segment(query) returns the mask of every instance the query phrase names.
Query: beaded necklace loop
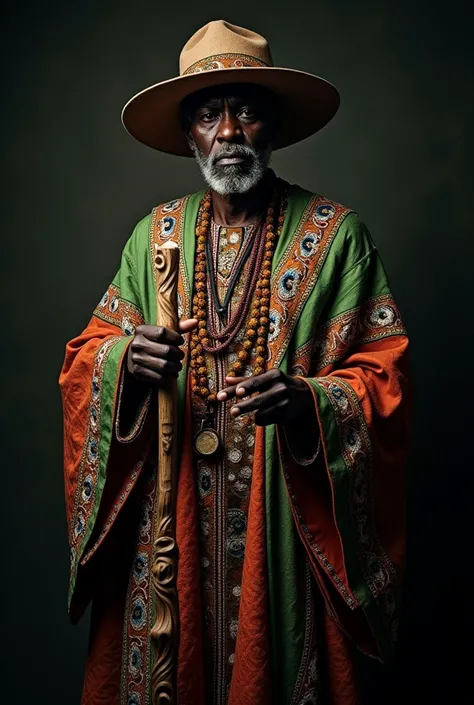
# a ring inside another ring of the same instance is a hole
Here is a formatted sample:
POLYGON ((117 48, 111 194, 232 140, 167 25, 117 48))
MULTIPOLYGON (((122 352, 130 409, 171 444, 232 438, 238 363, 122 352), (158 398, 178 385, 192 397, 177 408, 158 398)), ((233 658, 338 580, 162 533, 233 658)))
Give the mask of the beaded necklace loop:
POLYGON ((217 402, 216 394, 210 391, 205 353, 217 353, 227 348, 236 337, 248 312, 250 302, 250 311, 242 346, 227 376, 235 376, 242 373, 255 347, 256 353, 254 375, 263 373, 266 366, 268 346, 271 266, 275 249, 285 218, 284 195, 276 191, 270 202, 263 226, 255 236, 259 238, 254 244, 251 260, 251 274, 240 302, 223 331, 217 334, 213 326, 208 324, 207 307, 208 297, 206 255, 206 244, 210 234, 212 202, 211 191, 204 195, 199 208, 195 232, 197 240, 196 245, 194 276, 193 316, 198 320, 198 327, 191 335, 190 347, 191 387, 193 393, 210 403, 217 402))
MULTIPOLYGON (((248 311, 253 292, 255 291, 265 252, 264 248, 265 244, 263 221, 255 234, 253 239, 247 243, 247 249, 250 253, 248 268, 250 276, 246 283, 244 291, 236 308, 226 325, 219 332, 215 327, 211 318, 208 317, 208 331, 212 339, 217 342, 209 346, 203 345, 205 351, 211 353, 220 352, 228 348, 238 334, 240 330, 248 311)), ((208 273, 208 278, 215 276, 212 265, 210 267, 210 241, 207 237, 206 247, 208 273)), ((213 281, 210 281, 210 287, 212 295, 213 281)), ((230 288, 233 283, 229 283, 230 288)))

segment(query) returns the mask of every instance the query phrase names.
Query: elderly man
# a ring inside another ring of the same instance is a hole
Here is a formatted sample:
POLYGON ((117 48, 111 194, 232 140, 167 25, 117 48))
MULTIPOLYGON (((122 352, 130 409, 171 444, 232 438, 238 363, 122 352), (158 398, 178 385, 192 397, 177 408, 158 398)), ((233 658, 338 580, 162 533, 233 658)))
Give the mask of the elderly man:
POLYGON ((345 705, 360 703, 355 653, 359 652, 384 662, 390 660, 396 639, 404 549, 404 473, 409 402, 406 333, 378 253, 364 224, 351 209, 278 179, 268 166, 272 150, 297 142, 322 128, 338 110, 339 94, 330 83, 307 73, 274 67, 263 36, 219 20, 203 27, 188 41, 181 54, 180 76, 141 91, 124 107, 123 122, 133 136, 156 150, 196 158, 208 189, 158 206, 138 224, 124 248, 120 269, 82 334, 68 344, 60 379, 65 419, 65 485, 71 549, 70 615, 75 622, 92 599, 91 631, 82 705, 143 705, 152 702, 150 626, 153 622, 150 567, 156 511, 156 391, 178 378, 179 432, 179 472, 176 509, 180 635, 177 653, 175 701, 181 705, 286 705, 303 703, 345 705), (172 240, 180 247, 179 331, 157 327, 153 247, 172 240))

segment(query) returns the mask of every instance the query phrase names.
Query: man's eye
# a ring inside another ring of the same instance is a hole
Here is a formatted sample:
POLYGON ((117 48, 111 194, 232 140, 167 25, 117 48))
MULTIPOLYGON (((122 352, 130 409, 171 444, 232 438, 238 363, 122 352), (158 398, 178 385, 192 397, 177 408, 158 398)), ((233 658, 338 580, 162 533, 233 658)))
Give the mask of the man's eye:
POLYGON ((242 108, 239 112, 239 117, 250 118, 254 118, 255 116, 255 112, 252 108, 248 107, 244 107, 246 108, 242 108))
POLYGON ((201 115, 201 120, 207 121, 211 121, 216 118, 216 113, 210 112, 209 112, 201 115))

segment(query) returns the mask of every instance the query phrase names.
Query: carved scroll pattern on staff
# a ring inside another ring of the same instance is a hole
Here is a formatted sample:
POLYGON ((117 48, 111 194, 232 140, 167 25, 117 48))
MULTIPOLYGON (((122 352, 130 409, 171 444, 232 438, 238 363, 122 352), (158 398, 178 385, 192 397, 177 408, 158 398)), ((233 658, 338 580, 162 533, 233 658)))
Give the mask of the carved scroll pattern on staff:
MULTIPOLYGON (((176 702, 175 687, 175 665, 179 632, 179 620, 176 587, 177 565, 177 551, 174 516, 175 510, 176 457, 175 438, 176 386, 174 381, 171 389, 160 389, 158 395, 158 459, 157 510, 154 535, 151 577, 154 597, 154 623, 150 633, 153 652, 153 662, 151 674, 152 698, 153 705, 168 705, 176 702)), ((176 243, 171 241, 156 247, 155 266, 157 273, 157 325, 178 330, 177 297, 179 262, 179 251, 176 243)))

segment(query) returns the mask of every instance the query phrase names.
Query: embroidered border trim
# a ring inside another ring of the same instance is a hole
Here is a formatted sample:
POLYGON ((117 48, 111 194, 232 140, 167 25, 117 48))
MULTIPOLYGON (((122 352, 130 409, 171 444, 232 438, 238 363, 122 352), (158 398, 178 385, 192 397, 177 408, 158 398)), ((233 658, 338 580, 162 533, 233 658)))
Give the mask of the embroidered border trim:
POLYGON ((394 566, 382 546, 376 531, 373 512, 372 475, 372 454, 370 440, 364 417, 357 398, 350 385, 343 380, 336 377, 320 377, 315 380, 324 391, 331 405, 338 428, 341 453, 349 473, 351 510, 356 532, 359 563, 365 580, 373 596, 382 608, 391 634, 395 631, 393 627, 394 609, 396 602, 394 588, 397 579, 394 566))
POLYGON ((109 514, 102 530, 96 541, 83 557, 79 563, 84 566, 87 562, 97 550, 108 533, 116 518, 135 485, 140 473, 140 470, 143 464, 143 458, 137 464, 127 481, 117 501, 109 514))
POLYGON ((121 443, 130 443, 134 441, 142 429, 150 406, 152 395, 152 389, 150 389, 143 400, 141 407, 139 409, 128 433, 122 436, 120 432, 120 415, 121 413, 125 371, 123 367, 120 376, 117 400, 117 410, 114 429, 117 440, 121 443))
POLYGON ((311 360, 311 354, 313 347, 313 339, 311 339, 301 346, 294 352, 291 365, 291 375, 298 376, 306 377, 309 373, 311 360))
POLYGON ((391 294, 385 294, 370 298, 360 306, 343 313, 330 320, 320 328, 316 336, 311 356, 311 366, 312 374, 321 369, 344 358, 352 346, 364 344, 395 335, 407 334, 399 310, 391 294))
POLYGON ((93 313, 97 317, 120 328, 125 335, 129 336, 133 335, 137 326, 144 323, 144 318, 143 314, 139 308, 130 302, 120 297, 120 287, 111 284, 103 296, 93 313))
POLYGON ((183 76, 198 73, 227 69, 232 68, 232 69, 247 68, 269 67, 268 63, 249 55, 237 53, 225 53, 204 58, 193 64, 182 74, 183 76))
POLYGON ((91 390, 89 402, 90 413, 77 480, 74 508, 69 529, 70 561, 69 605, 72 598, 78 566, 83 551, 93 528, 90 521, 94 510, 100 463, 100 427, 101 387, 103 371, 109 355, 114 345, 124 337, 114 336, 107 339, 97 350, 93 369, 91 390))
POLYGON ((308 544, 311 548, 316 558, 323 568, 325 572, 330 578, 337 589, 347 604, 351 609, 355 609, 359 603, 342 582, 334 568, 318 545, 314 540, 312 535, 305 523, 298 509, 297 500, 292 487, 289 474, 287 471, 284 456, 280 453, 280 461, 283 473, 285 478, 289 496, 291 500, 293 509, 298 519, 298 523, 307 538, 308 544))
POLYGON ((152 555, 152 541, 155 516, 156 475, 148 465, 147 471, 143 477, 145 485, 143 495, 137 539, 137 545, 130 573, 124 614, 120 698, 120 705, 148 705, 151 697, 150 688, 151 650, 150 633, 153 622, 150 572, 152 555))
POLYGON ((306 600, 305 613, 306 611, 304 645, 298 673, 290 705, 310 705, 312 702, 315 705, 319 702, 320 680, 316 634, 315 615, 315 609, 312 582, 312 573, 309 561, 306 557, 306 600))
POLYGON ((309 201, 297 228, 271 279, 271 291, 277 293, 272 296, 270 314, 269 357, 274 367, 278 366, 284 356, 300 314, 323 266, 327 253, 340 225, 350 210, 339 204, 330 201, 316 194, 309 201))

